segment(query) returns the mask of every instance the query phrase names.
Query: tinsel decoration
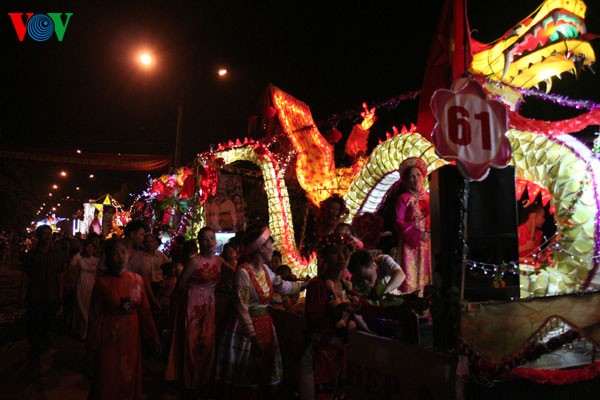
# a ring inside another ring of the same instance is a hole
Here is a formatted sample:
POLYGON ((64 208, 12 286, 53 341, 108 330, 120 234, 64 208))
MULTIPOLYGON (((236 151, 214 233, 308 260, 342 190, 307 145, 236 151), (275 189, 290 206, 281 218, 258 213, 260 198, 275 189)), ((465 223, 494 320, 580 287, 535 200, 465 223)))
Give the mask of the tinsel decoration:
POLYGON ((524 378, 537 383, 543 384, 564 385, 593 379, 600 375, 600 361, 596 361, 592 363, 579 368, 551 370, 545 369, 523 368, 516 368, 512 371, 512 375, 516 378, 524 378))
POLYGON ((471 368, 471 372, 479 381, 491 383, 496 380, 509 379, 511 371, 520 365, 537 359, 544 354, 550 353, 575 340, 580 338, 579 332, 575 330, 567 330, 567 331, 545 342, 537 342, 533 340, 525 344, 523 348, 511 356, 497 362, 484 359, 480 355, 473 351, 462 341, 459 342, 459 348, 461 353, 468 356, 471 368))

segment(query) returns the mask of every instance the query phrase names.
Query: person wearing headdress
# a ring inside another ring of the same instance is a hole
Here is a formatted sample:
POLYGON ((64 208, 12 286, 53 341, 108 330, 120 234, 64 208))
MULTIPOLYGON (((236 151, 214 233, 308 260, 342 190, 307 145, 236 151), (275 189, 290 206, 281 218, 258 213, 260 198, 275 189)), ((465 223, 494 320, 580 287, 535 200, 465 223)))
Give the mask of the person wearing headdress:
POLYGON ((235 311, 229 326, 220 345, 217 366, 217 380, 221 381, 223 390, 222 398, 227 399, 254 399, 271 398, 282 378, 282 361, 274 326, 268 308, 274 291, 286 295, 296 294, 306 286, 306 282, 297 282, 285 281, 270 270, 267 265, 271 260, 273 252, 273 240, 269 227, 257 227, 249 230, 244 237, 243 258, 248 261, 239 265, 233 280, 235 311))
POLYGON ((316 242, 317 243, 325 236, 334 232, 339 223, 343 222, 349 212, 342 197, 336 194, 334 194, 321 202, 315 218, 316 224, 315 228, 316 242))
POLYGON ((333 233, 324 237, 317 246, 317 255, 321 273, 310 281, 307 289, 305 309, 305 318, 310 338, 310 342, 302 355, 299 366, 299 384, 300 398, 304 400, 341 398, 343 391, 341 385, 345 375, 347 346, 347 332, 365 323, 355 309, 359 304, 354 296, 350 282, 342 279, 343 272, 346 268, 350 255, 354 250, 356 244, 348 234, 333 233))
POLYGON ((404 160, 400 165, 399 170, 404 188, 404 192, 400 196, 395 205, 395 224, 398 236, 397 261, 404 270, 406 278, 399 289, 404 293, 420 291, 430 284, 430 222, 429 195, 423 186, 424 179, 427 174, 427 166, 421 158, 411 157, 404 160))

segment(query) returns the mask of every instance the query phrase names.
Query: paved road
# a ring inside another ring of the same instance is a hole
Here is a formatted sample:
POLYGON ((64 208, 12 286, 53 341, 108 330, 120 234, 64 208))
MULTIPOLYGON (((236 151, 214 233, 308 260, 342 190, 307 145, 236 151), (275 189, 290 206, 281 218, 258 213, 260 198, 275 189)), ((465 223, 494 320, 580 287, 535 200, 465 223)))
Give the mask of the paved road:
MULTIPOLYGON (((84 367, 84 343, 76 339, 60 320, 55 325, 51 333, 52 346, 49 351, 43 354, 39 362, 29 361, 29 347, 25 337, 25 311, 22 300, 22 274, 15 268, 1 268, 0 273, 0 400, 75 400, 86 399, 91 380, 86 375, 84 367)), ((165 400, 182 398, 177 386, 173 383, 163 381, 165 360, 144 359, 143 379, 144 399, 155 400, 165 400)))
MULTIPOLYGON (((74 400, 85 399, 91 382, 85 373, 83 358, 84 358, 84 347, 83 343, 65 334, 60 333, 55 329, 51 336, 53 344, 49 351, 43 354, 39 362, 33 362, 28 359, 28 343, 23 339, 6 343, 0 349, 0 399, 55 400, 74 400)), ((176 385, 163 380, 164 362, 148 359, 144 359, 144 399, 154 399, 159 400, 177 399, 181 397, 176 385)))
MULTIPOLYGON (((84 365, 84 343, 77 339, 63 321, 57 321, 51 331, 52 346, 49 351, 43 354, 39 362, 29 361, 29 346, 25 338, 25 312, 23 300, 22 274, 15 268, 0 269, 0 400, 75 400, 86 399, 90 384, 84 365)), ((164 381, 163 376, 166 364, 166 355, 159 359, 145 358, 143 362, 143 400, 196 399, 193 394, 182 392, 176 383, 164 381)), ((280 399, 293 399, 294 397, 286 387, 281 387, 280 399)))

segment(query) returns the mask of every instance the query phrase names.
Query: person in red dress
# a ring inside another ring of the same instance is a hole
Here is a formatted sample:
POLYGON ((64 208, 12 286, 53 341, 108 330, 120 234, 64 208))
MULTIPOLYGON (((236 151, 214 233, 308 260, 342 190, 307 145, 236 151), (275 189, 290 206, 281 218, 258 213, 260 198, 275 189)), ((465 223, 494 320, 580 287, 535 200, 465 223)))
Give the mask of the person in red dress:
POLYGON ((545 212, 542 206, 536 203, 533 203, 524 209, 521 216, 522 220, 521 224, 518 227, 518 244, 520 264, 531 265, 535 265, 537 260, 538 254, 541 250, 540 247, 542 243, 543 233, 541 229, 545 222, 545 212))
POLYGON ((126 247, 122 240, 114 239, 106 243, 105 250, 107 273, 97 279, 93 290, 90 308, 86 346, 92 361, 92 381, 87 399, 142 399, 142 339, 151 343, 156 354, 160 354, 161 348, 141 276, 126 270, 128 260, 126 247))
POLYGON ((347 346, 345 337, 347 322, 347 309, 342 307, 342 303, 349 304, 350 300, 348 295, 350 290, 349 282, 342 279, 342 273, 346 269, 350 255, 354 250, 355 243, 349 235, 331 233, 324 237, 319 243, 317 256, 323 272, 308 283, 305 308, 305 318, 310 336, 310 343, 303 353, 300 362, 299 386, 301 399, 306 400, 341 398, 342 389, 340 384, 345 374, 347 346))
POLYGON ((190 391, 198 391, 202 394, 209 394, 212 389, 209 385, 212 379, 216 357, 215 340, 215 289, 221 278, 221 269, 224 262, 222 258, 214 254, 217 245, 214 231, 209 227, 203 227, 198 234, 199 254, 189 259, 185 266, 179 279, 174 294, 180 298, 180 305, 176 311, 174 331, 167 369, 165 375, 165 380, 181 380, 185 388, 190 391))
POLYGON ((403 268, 406 278, 399 289, 404 293, 408 293, 422 290, 431 283, 430 274, 430 206, 429 195, 423 186, 425 177, 427 173, 427 165, 422 159, 415 157, 409 157, 401 163, 399 170, 405 191, 399 197, 395 206, 395 221, 398 238, 398 243, 396 261, 403 268))

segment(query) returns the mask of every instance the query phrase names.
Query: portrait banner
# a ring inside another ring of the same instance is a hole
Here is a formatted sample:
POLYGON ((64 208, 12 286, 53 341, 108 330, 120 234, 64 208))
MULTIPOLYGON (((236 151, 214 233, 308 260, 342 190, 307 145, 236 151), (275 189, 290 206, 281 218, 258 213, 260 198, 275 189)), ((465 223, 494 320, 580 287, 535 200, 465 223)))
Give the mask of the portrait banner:
POLYGON ((238 175, 219 173, 217 189, 215 195, 208 198, 204 205, 206 221, 206 225, 210 227, 216 232, 228 232, 245 230, 245 219, 243 195, 242 181, 242 177, 238 175))

